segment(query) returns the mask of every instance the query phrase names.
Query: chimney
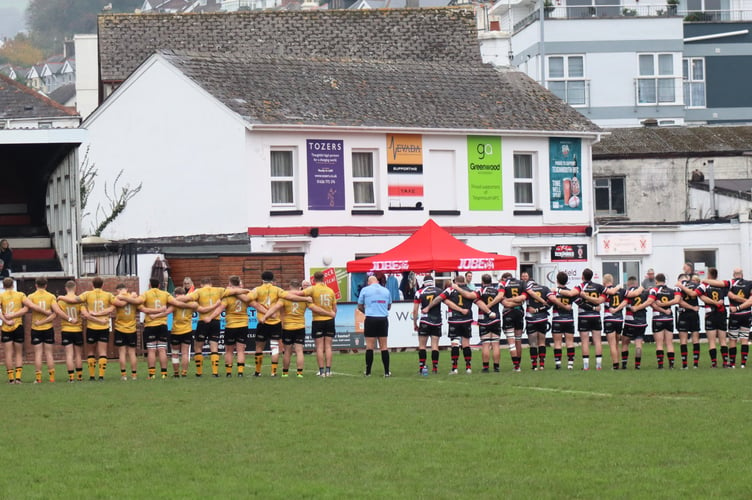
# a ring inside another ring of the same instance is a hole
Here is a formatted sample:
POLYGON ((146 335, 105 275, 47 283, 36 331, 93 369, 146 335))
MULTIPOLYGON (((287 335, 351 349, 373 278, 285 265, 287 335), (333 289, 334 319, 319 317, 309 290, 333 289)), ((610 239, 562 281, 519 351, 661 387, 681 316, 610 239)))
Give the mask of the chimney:
POLYGON ((641 124, 646 127, 657 127, 658 125, 658 120, 654 118, 649 118, 642 121, 641 124))
POLYGON ((406 4, 405 7, 408 8, 419 8, 419 0, 406 0, 406 4))

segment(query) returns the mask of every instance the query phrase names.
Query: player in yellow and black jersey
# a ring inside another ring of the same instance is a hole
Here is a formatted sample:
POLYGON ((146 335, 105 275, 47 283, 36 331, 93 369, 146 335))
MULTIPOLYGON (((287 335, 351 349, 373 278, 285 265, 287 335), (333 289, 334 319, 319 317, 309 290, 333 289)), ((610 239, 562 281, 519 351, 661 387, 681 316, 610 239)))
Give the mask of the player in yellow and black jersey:
MULTIPOLYGON (((62 342, 65 352, 68 377, 68 382, 74 382, 74 372, 76 381, 82 381, 83 324, 81 312, 82 304, 78 303, 70 303, 58 298, 57 302, 52 305, 52 309, 61 318, 61 332, 62 342)), ((65 283, 66 295, 69 299, 76 299, 76 281, 69 280, 65 283)))
POLYGON ((50 382, 55 383, 55 368, 53 354, 54 336, 53 321, 56 315, 52 308, 52 304, 56 303, 56 297, 46 290, 47 284, 47 279, 43 277, 37 277, 35 281, 36 291, 28 296, 23 303, 32 311, 31 343, 34 349, 35 383, 42 383, 42 364, 44 358, 47 364, 50 382))
MULTIPOLYGON (((254 376, 260 376, 263 363, 263 351, 267 341, 270 341, 272 351, 271 360, 272 367, 271 376, 276 376, 279 353, 279 344, 282 332, 281 322, 278 313, 269 314, 260 312, 258 319, 258 323, 256 335, 255 368, 254 376)), ((291 294, 277 286, 273 284, 274 274, 270 271, 264 271, 261 276, 263 284, 255 288, 248 294, 249 301, 255 300, 266 309, 270 308, 281 298, 287 298, 292 301, 312 303, 312 298, 299 295, 291 294)))
POLYGON ((156 375, 156 361, 159 357, 161 378, 167 378, 167 347, 169 340, 169 334, 167 326, 167 311, 170 294, 163 290, 159 289, 159 280, 151 277, 149 289, 141 295, 143 302, 138 308, 145 314, 144 321, 143 339, 147 349, 148 378, 153 379, 156 375))
POLYGON ((102 290, 103 282, 102 278, 98 276, 92 279, 93 290, 87 291, 74 298, 70 298, 66 295, 59 298, 66 303, 83 303, 82 314, 87 321, 86 330, 87 358, 90 380, 95 380, 95 374, 97 363, 99 368, 99 380, 103 380, 107 365, 107 352, 110 330, 110 315, 116 309, 112 303, 114 296, 110 293, 102 290))
POLYGON ((114 326, 115 345, 118 347, 121 380, 127 380, 126 370, 126 366, 129 360, 131 369, 131 380, 137 380, 137 356, 136 352, 137 342, 137 309, 145 300, 135 292, 130 292, 125 283, 121 283, 116 286, 116 292, 115 299, 113 303, 116 308, 114 326))
POLYGON ((170 336, 170 341, 174 378, 186 377, 190 358, 190 348, 194 341, 193 336, 193 313, 198 307, 198 303, 192 301, 186 302, 180 299, 186 295, 186 289, 182 287, 177 287, 174 291, 175 297, 168 300, 168 313, 171 312, 173 316, 172 330, 170 336))
POLYGON ((249 321, 247 309, 249 304, 258 310, 267 311, 259 304, 248 296, 249 290, 242 289, 242 284, 239 276, 234 275, 229 277, 229 283, 222 301, 222 308, 225 313, 226 324, 224 337, 225 343, 225 369, 226 377, 232 377, 233 352, 237 352, 237 377, 244 377, 245 353, 249 332, 248 327, 249 321))
POLYGON ((9 383, 21 383, 23 367, 23 349, 24 339, 23 316, 29 309, 22 303, 26 297, 24 293, 14 290, 14 278, 7 277, 2 280, 4 290, 0 297, 0 303, 2 310, 0 317, 2 321, 2 335, 1 340, 4 345, 6 365, 9 383))
POLYGON ((281 324, 282 328, 282 337, 284 348, 282 377, 287 377, 293 349, 296 355, 297 378, 303 378, 304 360, 303 350, 305 339, 305 311, 309 307, 316 316, 331 318, 333 313, 311 303, 289 300, 293 297, 296 297, 301 285, 300 281, 291 280, 286 298, 280 298, 267 312, 267 316, 274 316, 278 310, 282 310, 281 324))
POLYGON ((323 272, 317 271, 313 276, 313 285, 303 289, 303 295, 312 297, 313 303, 329 313, 333 313, 333 316, 313 313, 311 335, 314 340, 319 371, 318 376, 331 376, 332 352, 332 342, 336 334, 334 317, 336 316, 337 308, 335 292, 325 284, 325 277, 323 272))

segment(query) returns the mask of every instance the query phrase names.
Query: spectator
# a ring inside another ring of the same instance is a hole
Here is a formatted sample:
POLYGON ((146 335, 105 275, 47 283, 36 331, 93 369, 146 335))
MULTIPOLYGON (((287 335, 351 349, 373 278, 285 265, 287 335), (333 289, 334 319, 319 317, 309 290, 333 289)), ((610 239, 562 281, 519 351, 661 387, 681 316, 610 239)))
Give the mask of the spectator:
POLYGON ((648 291, 656 286, 655 272, 653 268, 648 268, 645 279, 642 281, 641 285, 644 289, 648 291))
POLYGON ((10 276, 10 271, 12 270, 12 266, 13 252, 10 247, 7 239, 2 239, 0 242, 0 260, 2 260, 4 264, 4 267, 0 276, 5 277, 10 276))
POLYGON ((0 261, 0 277, 10 277, 9 270, 5 267, 4 262, 1 258, 0 261))

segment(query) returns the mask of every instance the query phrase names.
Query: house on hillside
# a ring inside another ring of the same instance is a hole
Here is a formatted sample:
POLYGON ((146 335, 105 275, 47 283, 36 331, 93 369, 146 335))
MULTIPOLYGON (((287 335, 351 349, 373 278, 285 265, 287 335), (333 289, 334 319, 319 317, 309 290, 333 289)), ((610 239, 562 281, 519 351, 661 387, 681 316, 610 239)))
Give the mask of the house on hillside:
POLYGON ((78 161, 78 147, 84 140, 85 132, 78 128, 80 119, 76 113, 29 88, 0 74, 0 155, 3 167, 3 181, 0 185, 0 238, 8 239, 14 251, 14 259, 11 268, 16 277, 33 277, 41 273, 49 277, 70 277, 78 275, 80 254, 80 221, 78 161))
MULTIPOLYGON (((257 256, 291 256, 307 274, 325 266, 343 272, 346 262, 394 247, 430 217, 467 243, 482 250, 518 256, 523 268, 544 278, 557 264, 551 248, 562 242, 588 251, 592 223, 591 149, 602 130, 520 72, 495 69, 481 62, 474 15, 471 9, 434 9, 262 12, 193 16, 103 16, 99 18, 101 85, 108 97, 83 125, 90 133, 91 154, 105 179, 123 171, 121 183, 143 183, 143 189, 103 235, 109 239, 134 241, 180 266, 187 257, 170 254, 155 241, 190 236, 196 247, 209 240, 246 238, 246 265, 215 267, 214 276, 225 279, 227 272, 239 273, 248 284, 258 282, 258 273, 249 270, 257 256)), ((104 193, 94 192, 92 203, 103 203, 104 193)))

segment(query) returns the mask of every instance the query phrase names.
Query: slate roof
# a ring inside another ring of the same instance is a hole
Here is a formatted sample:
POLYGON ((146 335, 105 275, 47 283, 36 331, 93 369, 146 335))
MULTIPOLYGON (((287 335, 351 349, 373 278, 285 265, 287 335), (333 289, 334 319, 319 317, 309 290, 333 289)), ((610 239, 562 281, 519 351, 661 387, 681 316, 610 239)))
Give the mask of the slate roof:
POLYGON ((739 155, 745 152, 752 152, 752 126, 698 126, 696 127, 650 127, 615 129, 608 129, 610 135, 604 136, 601 141, 593 145, 593 159, 641 158, 654 157, 699 157, 704 156, 739 155))
POLYGON ((241 54, 214 54, 159 52, 167 61, 249 123, 266 124, 432 128, 585 132, 599 131, 598 127, 521 72, 496 69, 489 65, 406 61, 321 60, 313 58, 302 59, 241 54))
POLYGON ((463 8, 433 9, 337 10, 303 11, 263 11, 195 14, 111 14, 98 16, 98 30, 101 82, 120 82, 159 49, 214 53, 252 53, 257 55, 323 59, 377 59, 386 61, 441 62, 445 65, 482 63, 473 9, 463 8))
POLYGON ((0 75, 0 119, 20 119, 66 117, 79 115, 76 111, 63 106, 52 100, 40 94, 34 90, 3 75, 0 75))
POLYGON ((64 105, 76 96, 76 89, 74 83, 70 83, 59 87, 53 91, 49 93, 49 98, 58 103, 64 105))

